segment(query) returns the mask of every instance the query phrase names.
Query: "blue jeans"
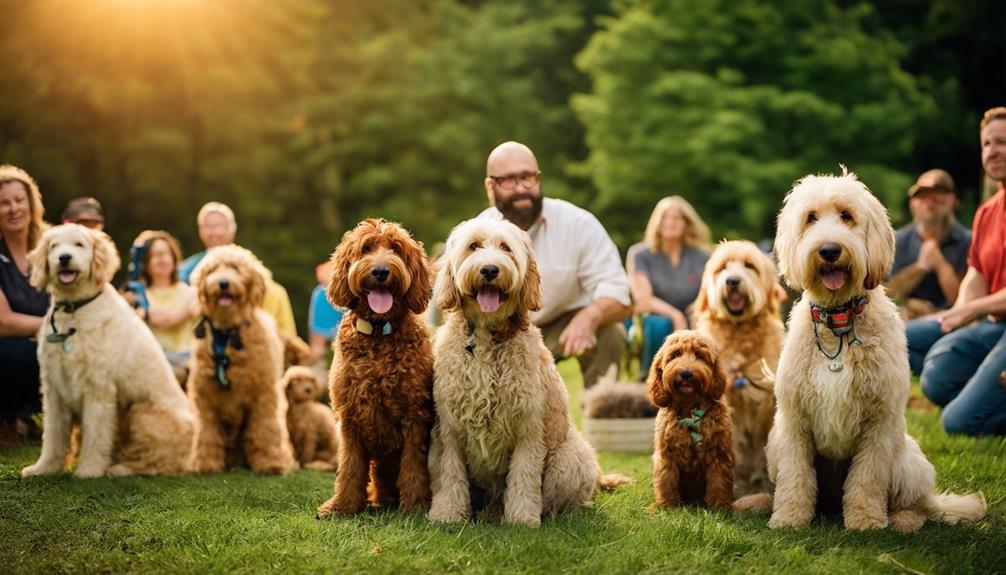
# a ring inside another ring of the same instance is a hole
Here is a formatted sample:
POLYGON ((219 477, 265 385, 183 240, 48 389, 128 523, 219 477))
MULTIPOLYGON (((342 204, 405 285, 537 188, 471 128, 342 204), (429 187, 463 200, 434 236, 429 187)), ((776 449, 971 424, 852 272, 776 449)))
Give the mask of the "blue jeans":
POLYGON ((925 357, 920 381, 923 393, 932 401, 943 408, 942 421, 947 433, 973 435, 1006 433, 1006 389, 999 381, 999 376, 1006 368, 1006 322, 983 321, 976 325, 959 329, 938 339, 925 357))
POLYGON ((648 373, 653 360, 666 338, 673 330, 673 324, 670 318, 663 316, 650 314, 643 317, 643 347, 642 358, 640 367, 641 373, 648 373))
POLYGON ((944 335, 940 328, 939 322, 931 319, 916 319, 906 323, 906 334, 908 346, 909 360, 912 374, 917 376, 921 374, 925 357, 934 344, 944 335))

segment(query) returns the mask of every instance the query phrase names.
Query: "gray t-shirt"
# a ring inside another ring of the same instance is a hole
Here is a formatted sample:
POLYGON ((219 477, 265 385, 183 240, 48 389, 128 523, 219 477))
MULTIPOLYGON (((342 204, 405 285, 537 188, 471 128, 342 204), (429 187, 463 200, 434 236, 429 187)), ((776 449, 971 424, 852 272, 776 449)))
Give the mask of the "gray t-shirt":
POLYGON ((691 247, 683 248, 678 266, 674 266, 666 255, 660 252, 654 253, 647 247, 643 247, 635 254, 634 265, 634 272, 642 272, 646 274, 652 286, 654 296, 683 311, 694 302, 699 292, 704 266, 710 256, 706 251, 691 247))
MULTIPOLYGON (((971 231, 959 222, 954 222, 940 247, 942 254, 954 268, 960 277, 967 270, 967 258, 972 236, 971 231)), ((896 231, 895 254, 891 275, 894 275, 917 260, 923 240, 914 224, 909 224, 896 231)), ((947 308, 947 303, 935 273, 929 272, 908 296, 929 301, 939 308, 947 308)))

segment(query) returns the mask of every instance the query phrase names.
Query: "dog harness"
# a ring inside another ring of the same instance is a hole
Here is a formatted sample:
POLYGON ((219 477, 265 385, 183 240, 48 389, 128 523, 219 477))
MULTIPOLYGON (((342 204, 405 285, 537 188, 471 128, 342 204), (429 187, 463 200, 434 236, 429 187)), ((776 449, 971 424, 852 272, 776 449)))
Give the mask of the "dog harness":
POLYGON ((689 433, 693 444, 701 444, 702 438, 700 431, 700 423, 705 414, 705 411, 700 409, 693 409, 691 412, 691 417, 678 417, 676 421, 689 429, 689 433))
POLYGON ((865 296, 860 296, 844 304, 830 308, 826 308, 812 302, 808 302, 810 306, 812 322, 817 347, 828 361, 829 370, 836 373, 842 371, 844 365, 839 357, 844 350, 846 338, 849 346, 862 343, 856 335, 854 322, 857 316, 862 314, 869 299, 865 296), (822 347, 818 330, 818 324, 823 324, 830 329, 834 336, 839 337, 839 348, 834 354, 828 354, 822 347))
POLYGON ((202 316, 194 330, 195 336, 200 339, 206 338, 206 324, 209 324, 212 338, 212 347, 215 378, 219 386, 225 389, 229 389, 230 383, 226 373, 230 361, 226 353, 228 345, 237 350, 243 349, 243 343, 240 337, 240 325, 226 329, 219 329, 214 326, 208 316, 202 316))
POLYGON ((53 311, 50 316, 50 324, 52 332, 46 335, 46 341, 49 343, 61 343, 64 352, 72 351, 73 345, 67 340, 77 332, 76 328, 72 327, 66 332, 60 333, 55 323, 55 315, 57 311, 65 311, 72 315, 79 309, 98 298, 103 293, 103 289, 92 296, 78 300, 65 300, 55 302, 53 311))

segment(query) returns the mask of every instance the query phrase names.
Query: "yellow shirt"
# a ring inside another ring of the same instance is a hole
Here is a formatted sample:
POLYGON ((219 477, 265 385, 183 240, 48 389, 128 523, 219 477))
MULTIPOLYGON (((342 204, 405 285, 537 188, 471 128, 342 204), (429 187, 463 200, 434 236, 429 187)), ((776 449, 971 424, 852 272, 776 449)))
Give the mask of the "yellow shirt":
POLYGON ((296 326, 290 300, 287 292, 284 287, 274 281, 269 281, 265 293, 261 308, 275 318, 280 335, 284 338, 293 337, 297 336, 296 326))
MULTIPOLYGON (((183 306, 188 306, 195 297, 195 288, 180 281, 169 287, 159 286, 146 288, 146 294, 151 307, 156 309, 175 310, 183 306)), ((195 321, 192 317, 174 328, 156 328, 151 325, 151 330, 158 342, 164 350, 179 352, 188 351, 193 335, 195 321)))

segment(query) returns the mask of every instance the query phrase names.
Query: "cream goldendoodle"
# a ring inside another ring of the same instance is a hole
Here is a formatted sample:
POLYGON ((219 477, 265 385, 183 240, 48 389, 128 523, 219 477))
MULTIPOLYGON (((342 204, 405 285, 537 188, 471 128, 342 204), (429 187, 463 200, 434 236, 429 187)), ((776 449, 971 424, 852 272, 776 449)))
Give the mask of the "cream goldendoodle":
POLYGON ((156 339, 130 306, 109 284, 121 261, 109 236, 73 223, 49 229, 29 256, 33 268, 31 284, 52 294, 53 302, 38 336, 44 415, 44 433, 40 460, 22 471, 22 476, 49 475, 61 471, 70 446, 73 425, 81 426, 80 447, 76 477, 89 477, 179 473, 187 470, 195 418, 156 339))
POLYGON ((763 366, 776 370, 783 343, 785 329, 779 315, 779 301, 785 292, 779 283, 775 266, 769 257, 750 241, 725 241, 716 247, 705 267, 700 291, 695 304, 696 328, 710 335, 716 343, 729 381, 726 395, 732 410, 733 436, 736 478, 739 483, 749 482, 756 473, 765 471, 765 447, 774 412, 773 379, 764 375, 763 366))
POLYGON ((892 526, 901 531, 917 531, 930 516, 950 522, 983 518, 987 508, 982 494, 956 495, 935 493, 935 469, 906 431, 905 410, 910 384, 904 328, 896 308, 880 285, 892 262, 895 238, 884 207, 857 178, 843 169, 842 176, 808 176, 797 182, 780 211, 775 245, 781 272, 794 289, 803 290, 803 298, 793 308, 776 378, 777 410, 767 448, 769 473, 776 486, 770 527, 806 527, 818 510, 841 509, 846 528, 860 530, 892 526))
POLYGON ((478 219, 461 223, 450 235, 433 294, 446 316, 445 324, 438 330, 434 347, 434 394, 436 417, 429 460, 433 498, 429 518, 438 522, 463 522, 472 516, 471 486, 484 491, 489 513, 501 511, 505 522, 539 526, 542 515, 553 515, 589 504, 598 489, 612 487, 626 479, 602 478, 594 451, 574 427, 567 406, 567 392, 538 328, 530 323, 529 312, 541 306, 540 280, 527 234, 509 222, 478 219))

